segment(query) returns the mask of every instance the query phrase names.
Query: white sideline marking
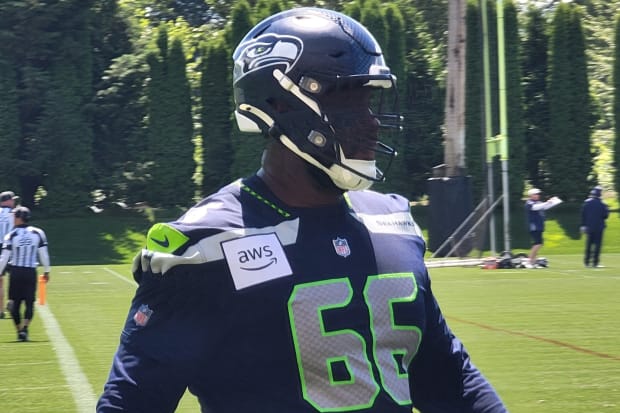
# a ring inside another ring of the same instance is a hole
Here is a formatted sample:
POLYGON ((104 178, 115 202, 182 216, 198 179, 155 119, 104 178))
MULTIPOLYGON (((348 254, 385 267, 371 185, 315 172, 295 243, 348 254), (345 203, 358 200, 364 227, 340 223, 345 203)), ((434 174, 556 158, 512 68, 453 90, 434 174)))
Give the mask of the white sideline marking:
POLYGON ((127 278, 115 271, 104 267, 104 270, 122 280, 134 286, 137 284, 135 283, 132 278, 131 280, 127 278))
POLYGON ((63 334, 57 321, 47 305, 42 306, 37 304, 37 310, 43 322, 46 331, 54 347, 55 353, 64 376, 72 394, 79 413, 91 413, 95 411, 97 399, 93 390, 87 378, 83 372, 76 357, 73 349, 63 334))

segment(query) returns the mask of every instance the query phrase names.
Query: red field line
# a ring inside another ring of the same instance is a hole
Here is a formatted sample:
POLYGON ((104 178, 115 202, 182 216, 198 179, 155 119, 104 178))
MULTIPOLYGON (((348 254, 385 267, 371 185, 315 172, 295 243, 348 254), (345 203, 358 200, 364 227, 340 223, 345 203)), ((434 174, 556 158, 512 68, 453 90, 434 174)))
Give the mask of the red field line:
POLYGON ((475 326, 486 330, 505 333, 509 335, 523 337, 555 345, 555 346, 567 348, 577 352, 611 360, 620 361, 620 356, 613 355, 599 352, 560 341, 531 334, 491 326, 476 322, 453 317, 445 317, 454 321, 475 326))

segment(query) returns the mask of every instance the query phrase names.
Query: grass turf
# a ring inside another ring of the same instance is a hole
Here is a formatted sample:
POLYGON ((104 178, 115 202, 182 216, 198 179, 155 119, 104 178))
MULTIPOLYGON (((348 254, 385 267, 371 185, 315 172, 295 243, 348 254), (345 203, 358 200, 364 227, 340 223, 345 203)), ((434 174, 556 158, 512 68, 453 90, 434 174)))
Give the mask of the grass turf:
MULTIPOLYGON (((478 268, 451 267, 430 269, 434 290, 452 329, 464 341, 475 362, 496 387, 512 413, 616 412, 620 410, 620 323, 615 316, 619 313, 620 269, 620 215, 614 210, 608 222, 602 256, 603 269, 585 269, 582 265, 583 240, 578 233, 578 207, 559 208, 549 212, 544 246, 539 255, 549 258, 551 268, 535 270, 482 270, 478 268)), ((153 216, 122 213, 32 221, 47 231, 53 267, 47 306, 37 309, 31 329, 31 342, 18 344, 11 319, 0 320, 0 409, 2 413, 32 412, 59 413, 93 411, 89 406, 101 392, 135 286, 130 276, 129 261, 143 244, 146 231, 154 221, 153 216), (49 327, 49 313, 57 323, 57 329, 49 327)), ((513 252, 526 252, 530 241, 522 224, 522 211, 514 211, 511 228, 513 252)), ((186 413, 199 411, 196 401, 186 394, 176 411, 186 413)), ((425 232, 425 209, 414 208, 414 215, 425 232)), ((498 245, 503 245, 500 227, 498 245)))
MULTIPOLYGON (((550 268, 534 270, 484 270, 477 268, 432 268, 433 290, 451 327, 467 346, 475 363, 494 384, 512 413, 564 413, 568 411, 611 412, 620 410, 620 354, 617 344, 620 340, 620 330, 616 316, 620 311, 620 302, 617 298, 620 284, 620 254, 605 254, 606 267, 600 269, 582 268, 580 255, 549 256, 550 268)), ((48 302, 45 308, 38 307, 31 330, 31 342, 17 343, 11 320, 0 320, 0 346, 2 377, 0 396, 3 413, 44 412, 82 412, 73 399, 94 400, 102 390, 135 285, 129 276, 129 265, 84 265, 55 267, 48 289, 48 302), (58 344, 58 331, 50 335, 46 311, 58 322, 58 329, 79 364, 77 370, 70 365, 66 347, 58 344), (85 389, 75 382, 76 371, 80 371, 87 381, 85 389)), ((177 411, 190 413, 199 411, 195 400, 186 394, 177 411)))

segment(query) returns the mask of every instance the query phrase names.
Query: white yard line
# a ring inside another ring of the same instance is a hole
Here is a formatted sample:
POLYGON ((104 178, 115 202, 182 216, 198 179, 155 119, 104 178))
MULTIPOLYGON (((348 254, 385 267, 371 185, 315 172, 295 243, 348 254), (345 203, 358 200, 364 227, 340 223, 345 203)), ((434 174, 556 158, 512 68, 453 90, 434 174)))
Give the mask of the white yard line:
POLYGON ((136 286, 136 284, 134 280, 133 279, 129 279, 125 277, 117 272, 108 268, 104 267, 104 270, 118 278, 132 285, 132 286, 136 286))
POLYGON ((90 383, 82 370, 72 347, 63 334, 57 321, 50 309, 48 305, 37 305, 37 311, 43 322, 46 332, 52 343, 61 369, 72 394, 78 413, 91 413, 95 411, 97 399, 90 383))

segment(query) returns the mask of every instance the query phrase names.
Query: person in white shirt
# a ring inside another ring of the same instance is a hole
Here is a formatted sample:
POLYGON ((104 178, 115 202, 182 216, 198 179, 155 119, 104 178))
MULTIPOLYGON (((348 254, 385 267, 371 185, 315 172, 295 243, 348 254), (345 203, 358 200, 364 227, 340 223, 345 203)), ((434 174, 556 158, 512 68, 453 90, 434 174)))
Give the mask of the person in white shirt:
POLYGON ((50 264, 47 239, 43 230, 28 224, 31 217, 31 211, 26 206, 19 206, 13 210, 14 220, 14 228, 5 236, 0 255, 0 274, 4 273, 7 264, 11 264, 9 292, 9 298, 12 302, 11 314, 18 334, 17 341, 28 341, 28 327, 34 315, 34 306, 37 283, 37 268, 40 263, 44 268, 44 278, 46 282, 49 280, 50 264), (22 302, 26 305, 23 317, 20 310, 22 302))
MULTIPOLYGON (((11 191, 5 191, 0 194, 0 240, 3 240, 5 235, 13 229, 14 221, 12 210, 15 206, 15 201, 18 197, 11 191)), ((6 317, 4 310, 5 308, 5 295, 3 277, 0 275, 0 320, 6 317)), ((11 304, 9 300, 7 304, 7 310, 9 310, 11 304)))
POLYGON ((532 245, 528 257, 528 262, 524 263, 526 268, 536 268, 536 261, 538 252, 544 243, 543 239, 543 235, 545 228, 545 211, 557 205, 562 202, 558 197, 552 197, 543 203, 540 198, 541 190, 537 188, 533 188, 528 191, 528 199, 525 205, 527 216, 528 229, 532 240, 532 245))

